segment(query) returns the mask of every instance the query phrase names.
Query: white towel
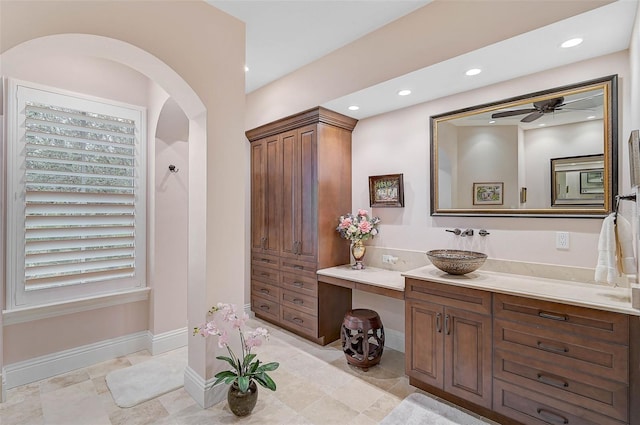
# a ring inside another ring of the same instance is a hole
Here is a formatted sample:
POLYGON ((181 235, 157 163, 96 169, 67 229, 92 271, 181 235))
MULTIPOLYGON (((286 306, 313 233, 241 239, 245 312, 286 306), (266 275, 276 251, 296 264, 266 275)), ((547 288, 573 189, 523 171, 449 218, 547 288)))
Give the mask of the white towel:
POLYGON ((596 282, 612 284, 616 284, 619 276, 623 273, 628 274, 634 274, 636 271, 636 267, 633 249, 633 238, 630 224, 622 215, 618 214, 616 220, 616 215, 612 213, 604 219, 598 243, 598 260, 595 272, 595 278, 596 282))

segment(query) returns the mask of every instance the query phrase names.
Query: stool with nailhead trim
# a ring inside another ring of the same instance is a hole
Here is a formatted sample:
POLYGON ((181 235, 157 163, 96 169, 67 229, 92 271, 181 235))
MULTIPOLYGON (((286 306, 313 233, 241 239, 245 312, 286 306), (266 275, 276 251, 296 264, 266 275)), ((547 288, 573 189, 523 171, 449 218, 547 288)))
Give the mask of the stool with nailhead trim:
POLYGON ((371 367, 379 363, 383 352, 385 338, 383 324, 377 312, 367 309, 354 309, 346 312, 343 322, 341 330, 342 347, 346 357, 348 364, 361 368, 366 372, 370 366, 371 367))

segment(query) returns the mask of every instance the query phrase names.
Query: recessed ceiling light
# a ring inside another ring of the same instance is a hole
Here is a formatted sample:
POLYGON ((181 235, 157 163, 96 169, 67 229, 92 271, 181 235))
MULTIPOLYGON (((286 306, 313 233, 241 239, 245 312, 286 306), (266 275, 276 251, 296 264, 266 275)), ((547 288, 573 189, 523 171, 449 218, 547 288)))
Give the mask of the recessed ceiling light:
POLYGON ((574 47, 582 43, 584 39, 580 38, 572 38, 562 43, 561 46, 563 48, 567 48, 574 47))
POLYGON ((348 107, 349 110, 354 111, 361 109, 356 105, 352 105, 348 107))
POLYGON ((244 67, 244 71, 247 72, 249 71, 249 67, 245 65, 244 67))
POLYGON ((400 96, 406 96, 410 94, 411 94, 411 90, 405 89, 398 91, 397 95, 398 94, 400 96))
POLYGON ((495 120, 488 121, 490 122, 488 123, 492 124, 496 122, 495 120))
POLYGON ((538 125, 540 126, 538 127, 543 127, 547 125, 543 123, 542 123, 538 125))
POLYGON ((482 70, 478 68, 473 68, 468 70, 464 73, 468 76, 473 76, 478 74, 482 72, 482 70))
POLYGON ((594 115, 590 115, 592 116, 588 116, 587 119, 591 120, 596 118, 596 116, 594 115))

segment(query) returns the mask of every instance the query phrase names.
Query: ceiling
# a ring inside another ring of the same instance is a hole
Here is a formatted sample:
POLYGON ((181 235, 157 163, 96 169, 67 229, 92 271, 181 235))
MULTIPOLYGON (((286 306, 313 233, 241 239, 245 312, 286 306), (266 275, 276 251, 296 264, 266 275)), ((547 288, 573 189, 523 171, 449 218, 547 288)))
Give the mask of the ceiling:
MULTIPOLYGON (((639 0, 619 0, 610 4, 570 18, 398 77, 328 102, 321 106, 360 119, 549 69, 627 49, 629 45, 639 0), (577 35, 585 41, 575 48, 561 49, 558 44, 577 35), (472 67, 481 67, 482 73, 472 77, 465 76, 463 72, 472 67), (411 89, 411 95, 401 97, 396 94, 401 89, 411 89), (356 111, 347 110, 350 105, 357 105, 361 108, 356 111)), ((207 2, 245 22, 247 38, 246 57, 249 70, 246 75, 246 89, 248 93, 297 69, 429 3, 432 0, 412 1, 395 0, 323 1, 306 0, 272 1, 268 0, 252 1, 207 0, 207 2)))

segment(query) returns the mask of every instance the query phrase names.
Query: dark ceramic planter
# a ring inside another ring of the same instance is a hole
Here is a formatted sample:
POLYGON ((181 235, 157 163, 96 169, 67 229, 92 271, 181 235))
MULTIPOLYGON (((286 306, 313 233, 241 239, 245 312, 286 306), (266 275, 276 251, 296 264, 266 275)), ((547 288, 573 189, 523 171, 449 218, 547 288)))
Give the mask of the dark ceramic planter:
POLYGON ((230 409, 235 415, 240 417, 249 415, 256 405, 258 396, 258 389, 255 382, 251 380, 247 392, 241 392, 236 382, 235 382, 229 387, 227 399, 228 399, 228 404, 230 409))

